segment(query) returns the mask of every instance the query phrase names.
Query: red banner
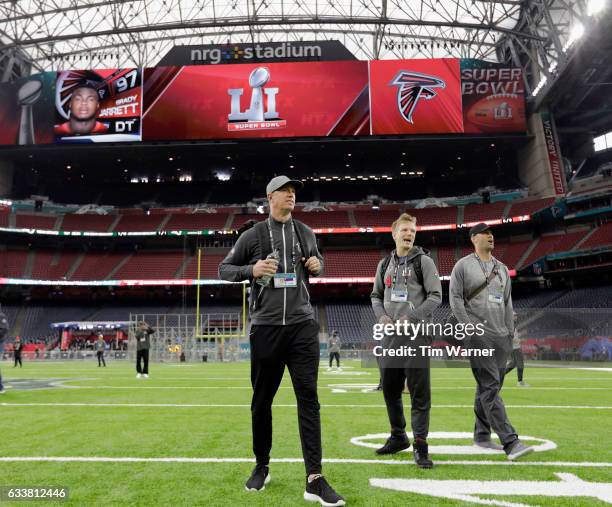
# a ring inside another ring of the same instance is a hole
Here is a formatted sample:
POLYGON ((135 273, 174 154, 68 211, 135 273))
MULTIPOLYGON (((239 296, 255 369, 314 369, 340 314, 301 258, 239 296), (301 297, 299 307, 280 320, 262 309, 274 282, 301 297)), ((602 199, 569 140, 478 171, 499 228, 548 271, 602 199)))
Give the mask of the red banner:
POLYGON ((548 111, 543 111, 541 115, 543 130, 549 162, 554 191, 556 195, 564 195, 566 190, 566 183, 562 158, 560 154, 560 150, 552 116, 548 111))
POLYGON ((329 136, 367 135, 369 131, 368 86, 367 62, 351 61, 334 62, 282 63, 234 65, 170 67, 145 70, 145 111, 143 115, 145 140, 177 140, 270 137, 329 136))
POLYGON ((459 59, 424 59, 423 60, 373 61, 370 64, 371 111, 372 119, 372 135, 396 134, 461 133, 463 129, 461 91, 459 75, 459 59))

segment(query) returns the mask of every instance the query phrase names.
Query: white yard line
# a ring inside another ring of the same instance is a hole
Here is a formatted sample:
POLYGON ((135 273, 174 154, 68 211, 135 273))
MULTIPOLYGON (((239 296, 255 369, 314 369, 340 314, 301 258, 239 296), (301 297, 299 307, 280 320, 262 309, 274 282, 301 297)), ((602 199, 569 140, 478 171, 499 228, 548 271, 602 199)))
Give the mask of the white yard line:
MULTIPOLYGON (((187 403, 183 404, 163 403, 97 403, 71 402, 23 403, 0 402, 0 406, 11 407, 109 407, 140 408, 144 407, 169 408, 251 408, 251 404, 191 404, 187 403)), ((572 410, 576 409, 583 410, 612 410, 612 406, 596 406, 552 405, 512 405, 506 404, 506 408, 529 409, 563 409, 572 410)), ((321 408, 375 408, 380 409, 385 408, 385 404, 322 404, 321 408)), ((438 405, 434 404, 431 409, 444 408, 473 408, 473 404, 465 405, 454 404, 438 405)), ((273 404, 273 408, 295 408, 297 404, 273 404)))
MULTIPOLYGON (((20 456, 8 457, 0 457, 0 462, 59 462, 122 463, 145 462, 176 463, 254 463, 254 458, 200 458, 178 457, 117 457, 53 456, 20 456)), ((489 466, 521 466, 592 467, 605 468, 612 467, 612 462, 565 462, 555 461, 547 462, 511 461, 475 460, 436 460, 436 466, 447 465, 453 465, 468 466, 472 465, 489 466)), ((350 464, 386 465, 395 465, 409 467, 414 467, 414 463, 403 460, 393 460, 326 458, 323 463, 350 464)), ((303 463, 303 458, 280 458, 271 460, 272 463, 303 463)))

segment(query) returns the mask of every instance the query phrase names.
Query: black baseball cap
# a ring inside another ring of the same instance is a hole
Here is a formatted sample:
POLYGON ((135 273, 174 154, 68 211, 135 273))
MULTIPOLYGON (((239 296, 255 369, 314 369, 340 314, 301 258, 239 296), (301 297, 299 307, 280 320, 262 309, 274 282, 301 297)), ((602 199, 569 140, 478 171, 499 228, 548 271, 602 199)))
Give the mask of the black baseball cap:
POLYGON ((480 233, 484 232, 488 230, 491 230, 491 226, 490 226, 485 223, 479 223, 471 228, 470 228, 469 232, 469 236, 471 237, 480 233))

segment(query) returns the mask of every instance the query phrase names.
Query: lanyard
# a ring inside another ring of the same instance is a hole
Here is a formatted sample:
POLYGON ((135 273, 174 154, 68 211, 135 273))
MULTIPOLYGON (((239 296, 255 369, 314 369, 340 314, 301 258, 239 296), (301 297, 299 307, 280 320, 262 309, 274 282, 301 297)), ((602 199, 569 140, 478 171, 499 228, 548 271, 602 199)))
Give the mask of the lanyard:
MULTIPOLYGON (((485 265, 478 255, 474 254, 476 258, 485 277, 488 286, 489 280, 489 275, 486 270, 486 266, 485 265)), ((503 281, 500 273, 498 269, 496 260, 493 257, 493 264, 492 269, 498 277, 500 281, 500 283, 503 283, 503 281)))
MULTIPOLYGON (((399 257, 395 253, 396 262, 392 279, 392 288, 394 288, 396 284, 399 265, 399 257)), ((404 279, 404 284, 407 289, 408 283, 408 276, 406 270, 407 260, 408 259, 404 258, 404 263, 402 264, 403 268, 402 271, 402 275, 404 279)))
MULTIPOLYGON (((291 244, 292 246, 291 255, 293 271, 295 274, 296 270, 296 260, 295 243, 294 239, 296 235, 295 231, 295 227, 293 222, 291 219, 291 244)), ((268 218, 268 228, 270 240, 271 248, 273 252, 275 250, 274 241, 272 231, 272 222, 270 218, 268 218)), ((286 270, 286 265, 285 268, 286 270)))

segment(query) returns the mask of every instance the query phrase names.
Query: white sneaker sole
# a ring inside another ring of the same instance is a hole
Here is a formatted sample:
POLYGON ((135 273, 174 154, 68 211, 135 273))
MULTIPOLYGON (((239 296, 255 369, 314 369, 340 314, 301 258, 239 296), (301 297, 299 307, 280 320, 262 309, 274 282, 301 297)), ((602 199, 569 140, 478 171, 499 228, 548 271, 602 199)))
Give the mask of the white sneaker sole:
POLYGON ((533 447, 526 447, 526 448, 516 453, 512 453, 507 455, 507 459, 511 461, 513 461, 517 459, 527 455, 533 452, 535 452, 534 451, 533 447))
POLYGON ((269 472, 264 481, 264 486, 260 489, 259 490, 255 488, 248 488, 245 484, 245 490, 251 492, 256 492, 265 490, 265 485, 266 485, 270 482, 271 478, 269 472))
POLYGON ((330 507, 343 506, 346 504, 344 500, 339 500, 338 502, 332 503, 325 502, 322 498, 315 494, 309 493, 305 491, 303 496, 304 500, 311 502, 316 502, 320 503, 323 507, 330 507))

